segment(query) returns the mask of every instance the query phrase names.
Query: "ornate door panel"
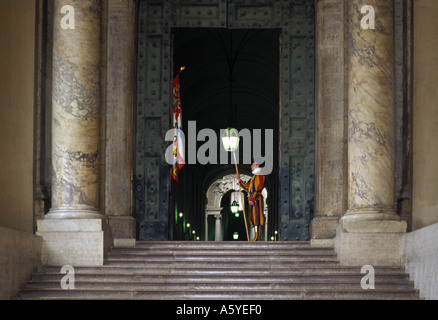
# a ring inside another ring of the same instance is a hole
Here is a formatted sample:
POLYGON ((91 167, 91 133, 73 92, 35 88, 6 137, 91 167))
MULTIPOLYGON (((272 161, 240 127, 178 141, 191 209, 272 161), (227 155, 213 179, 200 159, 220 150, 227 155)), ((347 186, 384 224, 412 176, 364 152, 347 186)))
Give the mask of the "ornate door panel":
POLYGON ((169 165, 165 162, 164 153, 170 142, 163 141, 165 134, 170 127, 171 89, 173 74, 171 29, 180 27, 207 28, 239 28, 243 29, 274 28, 281 29, 280 84, 280 159, 279 188, 280 192, 279 209, 281 223, 280 240, 306 240, 308 236, 308 224, 313 215, 314 155, 314 15, 313 0, 270 1, 236 0, 183 0, 165 1, 139 0, 138 34, 137 117, 136 173, 135 196, 139 240, 165 240, 169 238, 169 165))
POLYGON ((226 24, 226 1, 221 0, 213 1, 163 1, 139 0, 138 34, 137 116, 135 201, 139 240, 169 240, 169 166, 165 160, 164 153, 170 142, 164 141, 165 134, 170 127, 171 95, 173 77, 171 28, 178 27, 205 27, 224 28, 226 24))
POLYGON ((280 66, 281 70, 280 135, 280 161, 279 184, 280 196, 279 211, 281 222, 280 239, 291 241, 309 239, 308 227, 313 215, 314 193, 314 156, 315 152, 314 113, 315 109, 314 104, 314 10, 313 1, 303 0, 287 1, 288 5, 283 8, 282 38, 280 66))
POLYGON ((136 157, 136 174, 135 193, 137 228, 137 236, 139 240, 168 240, 168 192, 169 166, 165 163, 164 152, 166 144, 163 138, 169 127, 171 84, 170 74, 171 70, 171 38, 169 22, 171 17, 170 10, 170 5, 168 1, 140 1, 139 6, 138 31, 138 63, 137 86, 137 118, 136 157))

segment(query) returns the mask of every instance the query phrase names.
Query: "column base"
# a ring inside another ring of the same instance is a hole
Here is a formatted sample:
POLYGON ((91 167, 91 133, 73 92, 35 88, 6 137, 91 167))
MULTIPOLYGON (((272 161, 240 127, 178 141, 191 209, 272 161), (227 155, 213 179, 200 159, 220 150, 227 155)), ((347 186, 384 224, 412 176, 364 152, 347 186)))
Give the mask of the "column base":
POLYGON ((42 255, 42 263, 46 265, 52 265, 61 266, 65 265, 80 266, 90 266, 103 265, 104 259, 113 244, 113 240, 107 223, 101 219, 66 219, 52 218, 48 217, 37 221, 37 234, 43 238, 42 255))
POLYGON ((114 246, 120 246, 118 247, 129 246, 135 246, 136 242, 136 221, 134 217, 127 215, 105 215, 105 217, 111 230, 111 234, 114 240, 114 246))
POLYGON ((365 265, 378 266, 402 266, 402 243, 403 235, 406 233, 407 225, 405 221, 401 221, 397 215, 398 221, 390 219, 392 215, 385 216, 386 220, 371 220, 371 216, 363 216, 359 215, 347 215, 341 218, 336 231, 336 237, 334 241, 335 250, 342 266, 361 266, 365 265))
POLYGON ((114 247, 134 247, 136 244, 136 239, 134 238, 114 238, 114 247))
POLYGON ((105 217, 100 213, 89 206, 82 206, 76 205, 74 209, 69 207, 66 208, 60 207, 56 209, 51 209, 48 213, 43 219, 104 219, 105 217))
POLYGON ((336 234, 336 229, 338 225, 339 221, 339 217, 320 216, 313 218, 310 224, 310 232, 312 240, 317 239, 331 239, 335 238, 336 234))

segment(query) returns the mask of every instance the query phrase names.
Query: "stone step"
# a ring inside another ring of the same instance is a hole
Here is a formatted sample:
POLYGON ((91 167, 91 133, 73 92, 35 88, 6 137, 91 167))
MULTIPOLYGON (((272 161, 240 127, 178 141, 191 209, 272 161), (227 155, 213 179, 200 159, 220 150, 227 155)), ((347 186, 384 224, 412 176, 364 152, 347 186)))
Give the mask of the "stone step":
MULTIPOLYGON (((111 282, 107 281, 91 281, 75 280, 75 290, 116 290, 127 291, 131 290, 150 291, 168 291, 205 290, 209 291, 244 290, 254 291, 285 290, 315 290, 319 289, 324 290, 363 290, 359 281, 347 281, 343 280, 333 281, 324 281, 318 282, 312 281, 304 282, 297 282, 292 280, 286 281, 287 280, 280 281, 275 279, 271 281, 249 281, 246 279, 211 279, 196 281, 189 279, 185 282, 182 278, 177 281, 174 279, 162 279, 162 281, 150 281, 146 282, 131 280, 131 282, 125 281, 115 281, 111 282)), ((413 286, 405 282, 386 282, 376 281, 375 286, 379 290, 387 290, 391 289, 404 290, 414 290, 413 286)), ((30 281, 27 287, 29 289, 62 289, 60 285, 60 281, 30 281)))
MULTIPOLYGON (((360 271, 361 267, 345 267, 337 265, 333 266, 314 266, 309 267, 273 266, 260 265, 244 266, 234 266, 227 265, 223 267, 219 267, 215 265, 208 265, 202 268, 194 267, 190 265, 181 265, 171 266, 165 265, 145 268, 141 266, 117 266, 109 265, 88 267, 84 266, 75 267, 75 274, 91 274, 95 273, 100 274, 128 274, 130 275, 155 274, 194 275, 208 275, 217 274, 221 275, 236 274, 248 274, 253 275, 256 271, 258 275, 280 274, 293 276, 300 275, 307 275, 311 276, 322 275, 353 275, 363 277, 360 271)), ((402 267, 375 267, 375 276, 391 277, 392 276, 409 278, 402 267)), ((39 266, 36 274, 45 273, 60 275, 61 266, 39 266)))
POLYGON ((138 242, 135 247, 121 247, 113 248, 103 265, 95 267, 87 266, 75 267, 75 290, 61 290, 61 280, 66 275, 61 273, 61 266, 40 266, 19 296, 23 299, 124 299, 171 300, 190 299, 215 300, 318 299, 418 299, 419 294, 401 267, 375 267, 375 289, 369 290, 362 289, 360 284, 362 279, 361 266, 353 267, 341 267, 333 248, 313 247, 307 242, 138 242))
POLYGON ((216 262, 230 262, 237 261, 264 262, 275 261, 279 262, 312 261, 323 261, 338 262, 337 256, 332 254, 328 255, 315 255, 311 254, 305 255, 280 255, 274 254, 270 255, 262 254, 261 255, 248 253, 240 255, 239 254, 233 255, 217 253, 210 253, 194 255, 192 254, 178 254, 180 253, 172 254, 168 253, 154 254, 148 254, 116 253, 112 253, 107 256, 107 261, 127 260, 136 261, 178 261, 185 262, 183 261, 199 262, 203 261, 216 262))
MULTIPOLYGON (((340 273, 328 275, 326 274, 317 275, 311 274, 304 275, 276 274, 266 274, 260 275, 256 273, 246 275, 242 274, 233 274, 229 275, 223 274, 197 274, 193 275, 187 274, 169 274, 161 273, 145 275, 119 274, 75 274, 75 282, 88 282, 92 281, 96 283, 134 282, 147 283, 198 283, 202 282, 207 283, 232 283, 236 282, 247 283, 272 283, 277 282, 293 284, 298 283, 314 283, 318 284, 329 283, 347 283, 360 284, 363 275, 347 275, 340 273)), ((387 283, 404 284, 411 286, 404 275, 393 275, 389 276, 383 275, 377 275, 375 278, 375 283, 383 284, 387 283)), ((37 273, 32 275, 31 281, 41 283, 45 281, 60 283, 65 274, 43 273, 37 273)))
POLYGON ((137 241, 134 248, 157 248, 161 249, 165 248, 168 249, 173 248, 182 249, 186 248, 191 249, 196 249, 200 248, 216 250, 217 249, 236 249, 240 250, 245 249, 275 249, 288 248, 292 250, 298 250, 302 248, 314 248, 309 241, 295 241, 267 242, 263 241, 259 242, 239 241, 224 241, 222 242, 206 241, 142 241, 137 241))
POLYGON ((264 266, 270 267, 277 266, 300 267, 304 268, 307 267, 320 266, 333 267, 339 264, 337 260, 320 258, 310 261, 307 259, 292 259, 286 260, 266 259, 262 261, 241 260, 219 259, 198 259, 194 258, 189 260, 177 259, 160 259, 154 260, 132 259, 108 259, 105 261, 105 265, 112 266, 134 266, 151 268, 149 267, 170 266, 172 267, 185 265, 194 268, 217 267, 221 268, 230 267, 254 267, 256 268, 264 266))
POLYGON ((225 300, 286 300, 299 299, 311 300, 315 299, 320 300, 331 300, 344 299, 353 300, 357 299, 364 300, 395 300, 400 299, 405 300, 418 299, 418 293, 412 290, 406 291, 401 291, 397 289, 367 290, 360 289, 354 290, 334 290, 317 288, 313 290, 309 289, 305 290, 273 290, 261 292, 257 292, 245 290, 239 290, 233 291, 227 290, 223 292, 215 290, 214 291, 186 290, 167 291, 163 290, 159 291, 149 291, 131 290, 127 291, 117 290, 82 290, 38 289, 34 290, 30 289, 25 289, 21 291, 21 299, 48 299, 52 300, 61 299, 99 300, 102 299, 109 300, 113 299, 122 300, 225 300))
POLYGON ((337 256, 333 249, 323 248, 319 249, 313 248, 301 248, 298 250, 292 250, 284 248, 278 249, 267 249, 263 248, 257 249, 246 249, 244 250, 236 248, 222 248, 210 249, 200 248, 196 249, 186 248, 174 248, 168 249, 125 247, 120 247, 112 249, 110 256, 124 255, 143 256, 157 256, 164 255, 187 256, 195 256, 193 255, 202 256, 236 256, 240 257, 251 256, 262 256, 266 255, 285 256, 337 256))

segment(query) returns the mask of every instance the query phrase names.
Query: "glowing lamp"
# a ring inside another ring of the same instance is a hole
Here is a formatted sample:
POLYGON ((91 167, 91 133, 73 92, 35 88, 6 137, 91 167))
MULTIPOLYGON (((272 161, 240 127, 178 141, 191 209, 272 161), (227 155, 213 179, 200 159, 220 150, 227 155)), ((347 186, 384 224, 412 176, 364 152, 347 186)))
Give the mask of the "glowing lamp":
POLYGON ((235 214, 238 214, 239 210, 239 204, 234 200, 232 203, 230 209, 231 207, 231 212, 235 214))
POLYGON ((240 138, 239 138, 237 129, 233 128, 227 128, 224 133, 222 137, 223 146, 226 151, 236 151, 238 148, 240 138))
POLYGON ((238 240, 239 236, 238 232, 234 232, 233 237, 234 240, 238 240))

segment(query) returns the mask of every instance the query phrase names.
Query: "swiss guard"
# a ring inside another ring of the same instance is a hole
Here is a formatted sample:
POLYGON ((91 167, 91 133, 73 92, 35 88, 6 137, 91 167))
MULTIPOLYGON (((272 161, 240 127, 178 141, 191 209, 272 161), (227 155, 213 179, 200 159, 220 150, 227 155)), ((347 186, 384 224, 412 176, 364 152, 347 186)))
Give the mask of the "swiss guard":
POLYGON ((248 193, 249 211, 251 225, 254 229, 255 233, 255 238, 251 241, 260 241, 261 227, 264 226, 264 213, 263 215, 264 201, 262 191, 265 185, 265 176, 261 173, 261 169, 259 165, 254 161, 251 166, 252 173, 254 176, 247 182, 243 182, 240 178, 240 174, 236 173, 236 177, 241 188, 248 193))

